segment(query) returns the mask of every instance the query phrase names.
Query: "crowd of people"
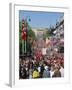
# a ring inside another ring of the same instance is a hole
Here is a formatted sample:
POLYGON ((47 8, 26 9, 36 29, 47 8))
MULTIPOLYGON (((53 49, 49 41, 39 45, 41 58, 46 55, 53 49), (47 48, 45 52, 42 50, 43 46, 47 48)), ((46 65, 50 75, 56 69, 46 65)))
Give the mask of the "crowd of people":
POLYGON ((31 56, 27 56, 21 57, 19 59, 19 78, 22 79, 28 79, 43 78, 53 78, 60 77, 64 77, 64 42, 61 38, 57 38, 57 39, 52 37, 48 39, 47 42, 41 39, 40 41, 39 38, 36 42, 34 39, 34 43, 32 45, 32 51, 31 56))
POLYGON ((64 57, 63 53, 52 53, 52 54, 48 56, 49 55, 40 55, 41 58, 36 57, 36 55, 34 55, 30 57, 24 57, 19 59, 19 78, 22 79, 30 79, 34 78, 32 79, 39 78, 49 78, 60 77, 64 77, 64 57))

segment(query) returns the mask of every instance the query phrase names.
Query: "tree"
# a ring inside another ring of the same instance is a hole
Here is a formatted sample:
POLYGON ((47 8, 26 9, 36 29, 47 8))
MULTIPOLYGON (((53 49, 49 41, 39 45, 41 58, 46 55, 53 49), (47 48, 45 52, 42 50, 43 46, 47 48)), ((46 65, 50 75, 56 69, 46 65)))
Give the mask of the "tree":
POLYGON ((36 38, 35 33, 34 32, 30 26, 29 27, 27 34, 29 38, 30 36, 34 41, 36 38))
POLYGON ((45 37, 49 37, 54 35, 55 28, 53 26, 48 29, 47 30, 45 37))

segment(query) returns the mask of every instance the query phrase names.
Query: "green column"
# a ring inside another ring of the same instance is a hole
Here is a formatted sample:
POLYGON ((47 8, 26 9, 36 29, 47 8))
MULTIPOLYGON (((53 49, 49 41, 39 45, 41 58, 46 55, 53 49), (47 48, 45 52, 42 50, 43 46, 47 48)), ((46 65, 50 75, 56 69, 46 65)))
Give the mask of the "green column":
POLYGON ((24 40, 22 40, 22 53, 24 56, 24 40))
POLYGON ((24 48, 25 46, 24 50, 26 54, 26 39, 24 42, 24 48))
POLYGON ((23 56, 25 52, 26 54, 26 41, 22 40, 22 54, 23 56))

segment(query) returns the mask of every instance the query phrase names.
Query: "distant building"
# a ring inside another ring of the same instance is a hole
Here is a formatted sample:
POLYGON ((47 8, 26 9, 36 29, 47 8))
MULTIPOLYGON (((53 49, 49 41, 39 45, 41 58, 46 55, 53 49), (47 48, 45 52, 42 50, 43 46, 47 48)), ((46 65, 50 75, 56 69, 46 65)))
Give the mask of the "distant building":
POLYGON ((57 23, 56 24, 55 30, 54 33, 54 37, 57 41, 59 38, 59 42, 54 46, 57 46, 59 48, 59 52, 62 52, 60 51, 64 52, 64 17, 61 17, 57 23))
POLYGON ((64 38, 64 16, 63 18, 62 16, 56 24, 56 25, 54 33, 56 38, 64 38))
POLYGON ((37 38, 42 38, 45 33, 46 35, 47 29, 41 28, 36 29, 36 28, 31 29, 34 31, 37 38))

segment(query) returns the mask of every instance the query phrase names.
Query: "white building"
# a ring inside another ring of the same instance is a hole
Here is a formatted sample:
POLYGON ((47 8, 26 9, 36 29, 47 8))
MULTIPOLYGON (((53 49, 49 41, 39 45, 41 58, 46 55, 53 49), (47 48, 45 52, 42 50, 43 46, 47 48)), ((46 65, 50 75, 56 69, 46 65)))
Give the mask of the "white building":
POLYGON ((54 33, 57 38, 64 38, 64 17, 61 17, 57 23, 56 24, 55 30, 54 33))
POLYGON ((41 28, 36 29, 36 28, 31 29, 35 32, 36 37, 41 38, 42 38, 45 33, 46 35, 47 29, 41 28))

